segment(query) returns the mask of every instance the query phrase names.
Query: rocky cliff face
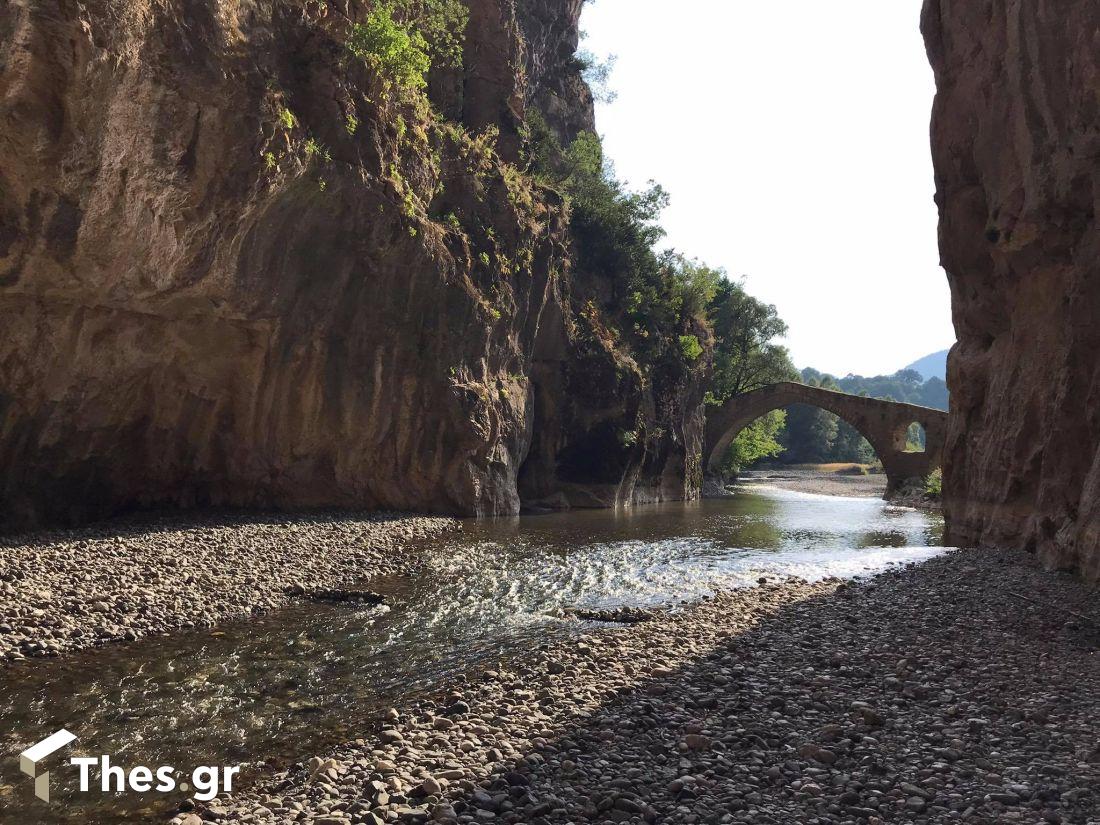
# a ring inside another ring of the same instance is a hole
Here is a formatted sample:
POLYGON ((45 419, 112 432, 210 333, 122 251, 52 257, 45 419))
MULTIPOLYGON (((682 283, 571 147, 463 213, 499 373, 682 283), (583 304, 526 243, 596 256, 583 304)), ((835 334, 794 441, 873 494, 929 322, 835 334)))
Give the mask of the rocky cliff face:
POLYGON ((517 172, 526 106, 541 106, 562 137, 591 126, 591 97, 572 62, 581 0, 530 0, 519 19, 510 0, 471 0, 464 69, 433 72, 428 88, 433 110, 389 96, 376 73, 347 54, 347 28, 370 7, 353 1, 14 0, 0 7, 0 523, 7 527, 83 518, 134 506, 382 507, 473 514, 515 513, 524 502, 566 507, 696 495, 699 475, 688 459, 701 437, 698 375, 666 386, 642 373, 626 353, 598 334, 604 319, 579 299, 593 286, 572 269, 567 205, 517 172))
POLYGON ((941 254, 951 285, 958 343, 950 356, 951 422, 946 451, 945 498, 951 541, 1034 548, 1051 566, 1078 569, 1091 578, 1100 577, 1100 237, 1096 222, 1097 166, 1100 148, 1100 6, 1088 0, 1069 0, 1052 9, 1042 4, 963 0, 926 0, 922 25, 939 86, 931 130, 941 219, 941 254))

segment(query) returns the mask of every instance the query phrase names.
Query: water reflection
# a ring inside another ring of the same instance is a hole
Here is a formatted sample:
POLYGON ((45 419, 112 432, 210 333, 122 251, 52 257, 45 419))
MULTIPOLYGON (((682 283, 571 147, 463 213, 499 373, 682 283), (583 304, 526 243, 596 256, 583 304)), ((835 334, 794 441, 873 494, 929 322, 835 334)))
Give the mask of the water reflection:
MULTIPOLYGON (((247 764, 245 777, 262 772, 264 760, 280 761, 312 755, 328 744, 358 736, 378 710, 409 696, 457 681, 470 669, 496 662, 585 627, 567 616, 567 608, 631 604, 670 605, 724 588, 752 585, 761 574, 857 576, 934 554, 943 537, 940 519, 870 499, 837 498, 758 489, 729 500, 606 511, 589 511, 469 523, 463 533, 424 546, 422 567, 408 575, 375 580, 371 586, 387 594, 393 607, 367 610, 300 604, 259 620, 97 650, 59 660, 33 662, 0 676, 0 749, 11 754, 64 725, 80 737, 73 754, 111 753, 117 762, 148 765, 247 764)), ((166 811, 174 801, 154 794, 106 800, 94 793, 74 798, 55 781, 55 803, 48 808, 35 801, 14 760, 0 762, 0 820, 16 822, 145 821, 166 811)))

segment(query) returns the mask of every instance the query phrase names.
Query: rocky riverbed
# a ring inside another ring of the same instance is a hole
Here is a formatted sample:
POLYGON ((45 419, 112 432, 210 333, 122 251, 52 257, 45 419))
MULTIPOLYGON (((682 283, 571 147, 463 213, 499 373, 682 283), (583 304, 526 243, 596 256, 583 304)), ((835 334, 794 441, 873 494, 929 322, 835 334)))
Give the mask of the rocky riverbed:
POLYGON ((320 513, 294 516, 243 516, 230 514, 107 523, 97 527, 24 536, 0 542, 0 664, 18 662, 30 656, 52 655, 120 640, 129 640, 182 628, 206 627, 269 610, 285 603, 289 594, 308 588, 333 588, 401 569, 407 562, 400 550, 404 544, 457 528, 459 522, 445 518, 320 513))
POLYGON ((401 821, 536 823, 567 822, 785 823, 1100 822, 1100 637, 1093 594, 1069 576, 1043 572, 1028 555, 960 551, 862 583, 787 581, 731 592, 633 626, 598 626, 575 641, 542 646, 521 668, 484 673, 434 701, 394 708, 361 738, 268 778, 262 786, 175 817, 178 825, 215 821, 333 825, 401 821))

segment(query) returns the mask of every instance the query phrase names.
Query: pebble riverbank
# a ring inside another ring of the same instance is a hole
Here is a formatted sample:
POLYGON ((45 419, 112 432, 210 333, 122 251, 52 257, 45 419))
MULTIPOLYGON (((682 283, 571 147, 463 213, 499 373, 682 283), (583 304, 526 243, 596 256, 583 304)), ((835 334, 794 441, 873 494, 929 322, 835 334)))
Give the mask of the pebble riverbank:
POLYGON ((1027 555, 960 551, 862 583, 787 581, 729 593, 631 627, 594 625, 577 640, 536 649, 521 668, 482 674, 435 700, 392 709, 373 732, 265 780, 263 785, 175 817, 176 825, 200 825, 203 821, 332 825, 391 822, 532 823, 604 822, 737 823, 1100 823, 1100 636, 1093 593, 1070 576, 1042 572, 1027 555))
POLYGON ((50 656, 115 641, 130 640, 183 628, 205 627, 270 610, 287 602, 287 588, 322 588, 346 585, 375 575, 396 572, 408 563, 401 546, 457 528, 457 520, 443 518, 319 513, 298 516, 210 515, 189 519, 178 517, 128 522, 114 521, 95 527, 22 536, 0 541, 0 664, 10 665, 32 656, 50 656))
MULTIPOLYGON (((839 496, 861 498, 886 498, 887 476, 880 474, 856 475, 840 473, 798 469, 783 471, 751 471, 744 474, 737 483, 743 490, 762 486, 818 495, 839 496)), ((923 483, 906 487, 890 496, 889 503, 895 506, 912 508, 930 512, 942 512, 942 501, 927 496, 923 483)), ((712 496, 719 497, 727 493, 714 491, 712 496)))
POLYGON ((735 483, 751 490, 753 486, 767 486, 810 494, 867 498, 883 498, 886 492, 887 482, 886 476, 882 474, 861 475, 800 469, 776 470, 746 471, 735 483))

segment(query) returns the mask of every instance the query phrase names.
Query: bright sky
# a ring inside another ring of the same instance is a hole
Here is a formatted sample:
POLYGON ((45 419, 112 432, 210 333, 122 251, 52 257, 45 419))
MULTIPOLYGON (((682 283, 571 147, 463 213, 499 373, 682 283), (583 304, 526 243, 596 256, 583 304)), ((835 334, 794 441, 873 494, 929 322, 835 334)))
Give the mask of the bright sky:
POLYGON ((664 218, 670 246, 745 278, 748 292, 776 306, 791 328, 787 341, 796 364, 838 374, 888 374, 953 342, 948 287, 938 259, 928 127, 934 83, 918 28, 921 0, 722 0, 597 0, 587 6, 581 23, 588 35, 582 46, 599 56, 618 55, 610 84, 618 100, 598 108, 597 125, 619 177, 637 188, 654 178, 668 190, 673 201, 664 218))

